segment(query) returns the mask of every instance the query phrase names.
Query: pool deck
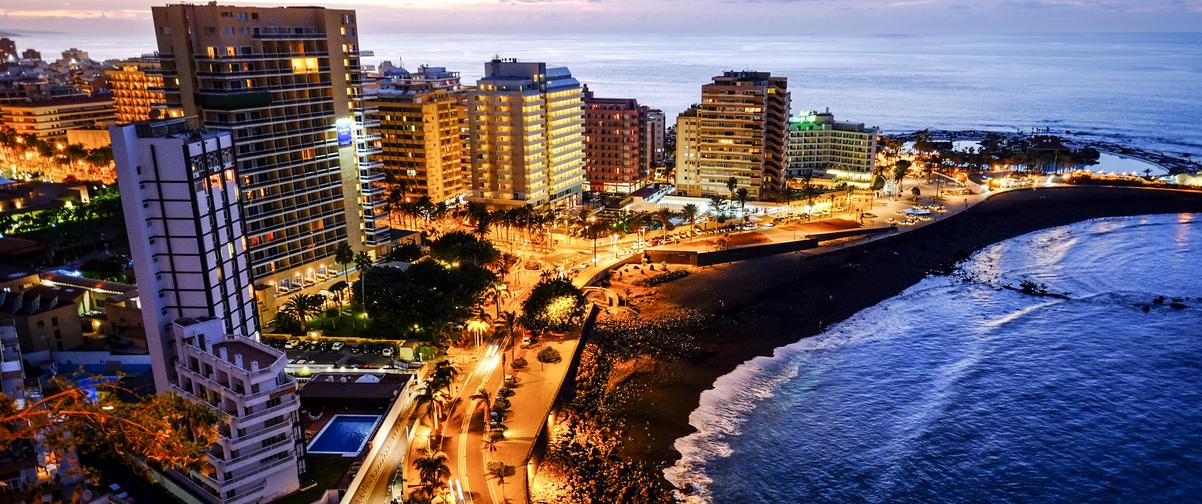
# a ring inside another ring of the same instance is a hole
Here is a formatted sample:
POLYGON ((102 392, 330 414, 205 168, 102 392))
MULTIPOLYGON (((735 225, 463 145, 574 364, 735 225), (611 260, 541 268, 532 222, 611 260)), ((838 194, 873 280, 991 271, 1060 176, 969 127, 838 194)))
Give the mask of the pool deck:
POLYGON ((316 419, 310 420, 306 417, 302 422, 305 439, 305 443, 308 453, 342 455, 348 457, 355 457, 360 455, 367 443, 375 433, 383 416, 375 411, 340 411, 324 411, 322 416, 316 419), (371 431, 356 451, 314 451, 310 449, 312 443, 324 433, 334 419, 340 416, 355 416, 372 417, 376 419, 371 431), (305 419, 310 423, 305 425, 305 419))

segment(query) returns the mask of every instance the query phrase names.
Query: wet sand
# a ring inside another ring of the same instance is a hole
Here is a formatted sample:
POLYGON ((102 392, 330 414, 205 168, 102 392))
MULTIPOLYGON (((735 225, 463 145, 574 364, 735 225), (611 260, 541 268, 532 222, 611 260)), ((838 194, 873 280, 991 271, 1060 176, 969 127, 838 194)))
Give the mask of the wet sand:
POLYGON ((1202 212, 1202 192, 1192 192, 1101 187, 1074 187, 1017 191, 999 194, 966 211, 914 230, 817 256, 790 253, 704 268, 685 278, 660 286, 662 297, 655 308, 690 307, 719 315, 716 320, 697 335, 703 351, 688 363, 657 363, 652 371, 635 374, 625 384, 645 392, 621 412, 621 419, 627 426, 623 452, 626 456, 645 460, 661 468, 673 464, 679 455, 673 450, 673 441, 694 431, 687 418, 698 405, 700 393, 712 387, 714 380, 755 356, 771 355, 774 349, 822 332, 823 328, 896 295, 931 273, 950 271, 956 263, 982 247, 1030 232, 1098 217, 1181 212, 1202 212))

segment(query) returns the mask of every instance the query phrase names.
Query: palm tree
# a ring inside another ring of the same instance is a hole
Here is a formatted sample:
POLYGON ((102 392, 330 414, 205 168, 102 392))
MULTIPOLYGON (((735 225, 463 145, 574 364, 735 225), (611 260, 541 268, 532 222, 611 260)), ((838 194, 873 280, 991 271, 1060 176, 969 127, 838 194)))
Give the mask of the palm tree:
POLYGON ((735 198, 739 203, 741 212, 746 213, 745 206, 750 197, 749 189, 745 188, 738 188, 735 192, 735 198))
POLYGON ((711 195, 709 198, 709 208, 714 215, 720 222, 725 219, 723 217, 725 203, 721 196, 717 195, 711 195))
POLYGON ((695 227, 699 209, 697 205, 691 203, 683 206, 681 213, 681 215, 690 225, 690 232, 695 227))
MULTIPOLYGON (((494 325, 497 331, 502 334, 502 337, 507 339, 510 352, 516 346, 514 341, 519 327, 520 316, 515 311, 507 311, 499 314, 494 321, 494 325)), ((513 360, 511 355, 511 361, 513 360)))
POLYGON ((496 316, 500 318, 501 310, 501 304, 502 299, 508 292, 508 285, 500 281, 494 281, 487 286, 485 291, 486 295, 491 296, 495 304, 496 316))
POLYGON ((367 274, 374 262, 368 253, 364 251, 361 251, 354 256, 354 262, 359 272, 360 294, 361 294, 360 303, 366 311, 366 292, 365 290, 367 274))
POLYGON ((444 452, 431 449, 427 447, 420 450, 421 456, 414 460, 413 465, 418 472, 422 487, 431 495, 446 484, 451 475, 451 470, 447 463, 449 456, 444 452))
POLYGON ((323 296, 316 294, 297 294, 287 300, 281 309, 281 311, 296 319, 302 326, 312 317, 320 313, 321 307, 325 300, 323 296))
POLYGON ((658 209, 650 215, 652 220, 661 224, 663 232, 662 236, 666 238, 671 226, 671 218, 675 216, 675 213, 669 208, 664 207, 658 209))
POLYGON ((504 487, 505 479, 508 468, 503 462, 494 461, 487 464, 487 476, 497 479, 501 487, 501 495, 504 496, 504 487))
POLYGON ((892 177, 895 183, 900 187, 901 184, 913 163, 911 161, 904 159, 900 159, 894 163, 892 177))
POLYGON ((448 360, 444 360, 437 363, 432 373, 431 380, 438 379, 441 386, 435 388, 449 389, 450 385, 459 373, 458 369, 448 360))
POLYGON ((490 400, 491 398, 488 392, 481 386, 476 392, 469 397, 469 399, 483 405, 484 411, 484 420, 485 430, 487 431, 491 421, 491 411, 492 405, 490 400))
POLYGON ((353 250, 349 244, 344 241, 337 246, 335 254, 335 260, 343 270, 344 279, 349 285, 349 271, 348 266, 353 263, 355 258, 353 250))
POLYGON ((737 179, 732 176, 726 182, 726 186, 731 195, 731 199, 735 198, 734 197, 734 193, 737 186, 737 179))

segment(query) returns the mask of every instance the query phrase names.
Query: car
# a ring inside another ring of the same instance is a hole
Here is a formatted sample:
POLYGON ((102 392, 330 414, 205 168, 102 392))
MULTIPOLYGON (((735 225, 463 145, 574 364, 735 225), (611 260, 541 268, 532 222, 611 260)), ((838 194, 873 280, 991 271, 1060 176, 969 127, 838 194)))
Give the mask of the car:
POLYGON ((387 347, 382 351, 382 355, 385 356, 389 357, 393 355, 394 351, 392 347, 387 347))
POLYGON ((578 267, 579 269, 583 270, 591 266, 592 265, 591 261, 586 261, 581 263, 578 267))
POLYGON ((284 346, 285 349, 292 349, 296 347, 299 342, 298 340, 294 339, 287 341, 284 346))
POLYGON ((340 341, 335 341, 331 346, 331 350, 335 351, 339 351, 344 347, 345 343, 340 341))
POLYGON ((350 348, 351 353, 353 354, 357 354, 361 351, 360 347, 356 345, 352 345, 350 348))

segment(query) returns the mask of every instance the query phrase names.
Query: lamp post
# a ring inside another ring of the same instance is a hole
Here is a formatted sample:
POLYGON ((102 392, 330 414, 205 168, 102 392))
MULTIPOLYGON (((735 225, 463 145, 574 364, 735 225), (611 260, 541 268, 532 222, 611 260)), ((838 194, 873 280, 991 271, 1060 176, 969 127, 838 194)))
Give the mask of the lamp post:
POLYGON ((592 236, 593 242, 593 263, 596 264, 597 262, 597 231, 595 226, 596 220, 596 216, 590 216, 588 220, 589 222, 589 231, 592 236))

